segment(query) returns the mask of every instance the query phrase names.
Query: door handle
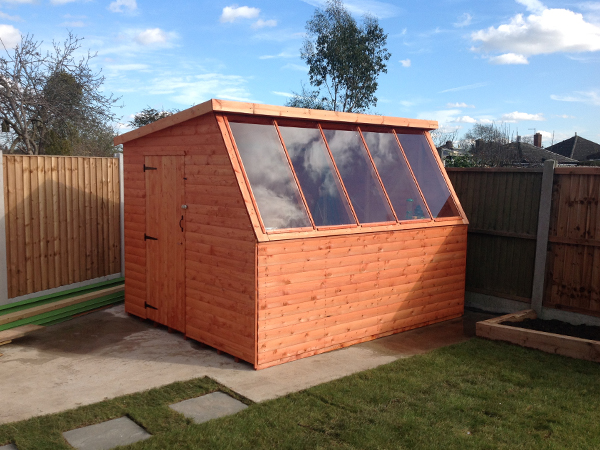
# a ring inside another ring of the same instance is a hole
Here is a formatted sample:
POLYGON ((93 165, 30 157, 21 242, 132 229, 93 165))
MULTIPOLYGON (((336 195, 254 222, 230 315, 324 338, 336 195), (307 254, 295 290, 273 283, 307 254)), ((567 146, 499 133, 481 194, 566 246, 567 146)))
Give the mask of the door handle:
POLYGON ((181 229, 182 233, 184 230, 182 224, 182 222, 184 218, 184 217, 182 214, 180 221, 179 220, 179 225, 181 229))

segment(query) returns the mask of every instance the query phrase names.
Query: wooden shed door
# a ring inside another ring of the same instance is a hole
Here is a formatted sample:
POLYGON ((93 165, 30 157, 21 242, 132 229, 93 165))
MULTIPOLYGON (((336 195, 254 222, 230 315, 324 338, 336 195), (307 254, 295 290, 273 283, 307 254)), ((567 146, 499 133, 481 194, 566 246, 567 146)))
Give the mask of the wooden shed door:
POLYGON ((146 312, 148 318, 171 328, 185 333, 185 209, 181 208, 185 201, 184 172, 184 156, 146 156, 144 168, 146 191, 146 233, 145 237, 146 249, 147 293, 146 312))

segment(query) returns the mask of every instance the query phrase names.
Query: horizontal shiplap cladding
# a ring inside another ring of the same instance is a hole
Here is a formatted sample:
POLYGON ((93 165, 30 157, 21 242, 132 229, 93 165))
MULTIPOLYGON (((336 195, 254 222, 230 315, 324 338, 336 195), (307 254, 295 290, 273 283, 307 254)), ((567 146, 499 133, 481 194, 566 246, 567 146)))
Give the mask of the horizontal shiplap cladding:
MULTIPOLYGON (((298 119, 304 119, 362 124, 384 125, 424 129, 429 130, 438 129, 438 121, 423 120, 361 114, 285 107, 212 99, 203 103, 122 135, 115 138, 115 145, 119 145, 168 128, 175 129, 178 124, 212 112, 234 113, 298 119)), ((172 131, 170 136, 179 136, 178 131, 172 131)))
POLYGON ((417 230, 267 243, 260 243, 258 250, 258 368, 264 367, 392 333, 457 316, 463 313, 464 269, 466 254, 466 226, 448 226, 417 230))

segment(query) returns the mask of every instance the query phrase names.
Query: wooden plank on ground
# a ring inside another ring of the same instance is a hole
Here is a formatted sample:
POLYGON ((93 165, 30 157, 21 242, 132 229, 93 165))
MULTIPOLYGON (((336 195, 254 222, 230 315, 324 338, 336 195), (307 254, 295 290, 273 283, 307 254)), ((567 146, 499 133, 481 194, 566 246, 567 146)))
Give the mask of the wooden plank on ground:
POLYGON ((33 324, 26 325, 20 326, 8 330, 0 331, 0 343, 6 343, 24 336, 29 333, 44 328, 44 326, 37 325, 33 324))
POLYGON ((117 293, 124 290, 124 286, 122 285, 100 290, 94 292, 39 306, 0 316, 0 325, 2 325, 41 314, 77 304, 94 299, 117 293))

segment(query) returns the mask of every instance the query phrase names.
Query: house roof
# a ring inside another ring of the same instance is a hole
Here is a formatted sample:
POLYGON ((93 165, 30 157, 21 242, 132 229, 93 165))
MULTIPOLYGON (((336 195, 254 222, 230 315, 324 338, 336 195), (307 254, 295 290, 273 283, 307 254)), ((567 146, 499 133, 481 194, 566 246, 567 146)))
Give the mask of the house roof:
POLYGON ((591 158, 589 157, 600 152, 600 144, 594 142, 581 137, 581 136, 576 135, 572 137, 547 148, 548 150, 579 161, 584 161, 596 158, 591 158))
POLYGON ((119 145, 205 114, 215 112, 255 115, 324 121, 363 124, 380 125, 415 128, 426 130, 438 129, 438 121, 412 119, 384 116, 308 109, 221 100, 212 99, 200 104, 114 138, 115 145, 119 145))
POLYGON ((540 164, 547 160, 554 160, 561 164, 574 164, 579 161, 553 152, 543 148, 526 143, 512 142, 514 143, 507 144, 505 147, 516 150, 520 148, 522 155, 521 162, 532 164, 540 164))

